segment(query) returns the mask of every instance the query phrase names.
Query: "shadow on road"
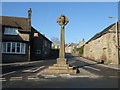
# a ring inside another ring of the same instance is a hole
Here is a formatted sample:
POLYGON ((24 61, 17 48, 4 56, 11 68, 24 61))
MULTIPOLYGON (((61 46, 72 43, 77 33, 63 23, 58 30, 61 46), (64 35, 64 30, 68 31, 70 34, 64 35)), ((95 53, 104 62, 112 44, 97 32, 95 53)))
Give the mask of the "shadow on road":
MULTIPOLYGON (((76 68, 82 68, 86 66, 90 66, 99 64, 103 64, 103 62, 97 62, 93 64, 92 64, 82 61, 75 59, 75 61, 80 61, 80 62, 85 64, 83 66, 83 64, 79 66, 76 66, 76 68)), ((66 53, 66 58, 68 59, 75 58, 76 57, 76 58, 80 56, 73 56, 71 53, 66 53)))
POLYGON ((76 56, 74 56, 70 53, 65 53, 65 58, 70 59, 70 58, 74 58, 76 56))
POLYGON ((94 64, 90 64, 86 63, 86 65, 81 66, 77 66, 77 68, 82 68, 86 66, 90 66, 99 64, 103 64, 99 62, 98 62, 94 64))
POLYGON ((26 66, 3 66, 2 69, 2 74, 7 73, 12 71, 23 70, 21 69, 26 69, 34 67, 35 66, 28 65, 26 66))

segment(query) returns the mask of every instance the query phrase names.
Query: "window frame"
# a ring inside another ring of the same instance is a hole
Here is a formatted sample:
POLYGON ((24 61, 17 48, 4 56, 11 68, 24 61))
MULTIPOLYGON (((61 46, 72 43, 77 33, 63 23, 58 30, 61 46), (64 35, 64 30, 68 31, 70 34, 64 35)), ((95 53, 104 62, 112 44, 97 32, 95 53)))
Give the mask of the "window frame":
POLYGON ((41 54, 41 50, 35 50, 35 54, 41 54))
POLYGON ((26 54, 26 44, 27 43, 15 42, 2 42, 2 49, 2 53, 11 54, 26 54), (15 52, 12 52, 12 49, 13 45, 12 47, 13 43, 15 43, 15 52), (17 44, 19 43, 20 44, 19 48, 20 46, 20 50, 21 51, 17 52, 17 44), (10 43, 10 52, 6 51, 8 50, 8 43, 10 43), (7 45, 5 47, 5 52, 4 50, 4 46, 3 45, 7 45), (22 53, 22 48, 24 48, 23 51, 22 53), (23 45, 25 47, 22 47, 22 43, 23 45))
POLYGON ((18 28, 15 28, 15 27, 4 27, 4 35, 18 35, 18 28), (10 31, 10 29, 12 30, 10 31), (11 32, 12 31, 12 32, 11 32))

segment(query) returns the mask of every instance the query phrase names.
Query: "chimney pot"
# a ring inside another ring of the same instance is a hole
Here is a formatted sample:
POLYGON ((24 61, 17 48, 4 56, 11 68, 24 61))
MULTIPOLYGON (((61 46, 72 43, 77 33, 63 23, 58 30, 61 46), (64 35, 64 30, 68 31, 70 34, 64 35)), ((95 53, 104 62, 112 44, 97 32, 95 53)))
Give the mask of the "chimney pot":
POLYGON ((31 8, 29 8, 28 13, 28 18, 31 19, 31 16, 32 12, 31 8))
POLYGON ((30 9, 29 7, 28 13, 31 13, 32 11, 31 7, 30 9))

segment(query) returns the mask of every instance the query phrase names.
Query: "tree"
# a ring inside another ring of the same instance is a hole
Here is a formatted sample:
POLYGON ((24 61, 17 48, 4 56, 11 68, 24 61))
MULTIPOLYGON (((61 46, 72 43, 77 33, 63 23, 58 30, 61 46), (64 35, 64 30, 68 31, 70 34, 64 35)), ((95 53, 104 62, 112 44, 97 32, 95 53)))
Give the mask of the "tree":
POLYGON ((54 49, 58 49, 59 48, 59 44, 60 42, 58 38, 59 37, 51 37, 51 41, 53 42, 52 47, 54 49))
POLYGON ((53 44, 59 44, 60 42, 58 38, 59 37, 51 37, 51 42, 52 40, 53 44))

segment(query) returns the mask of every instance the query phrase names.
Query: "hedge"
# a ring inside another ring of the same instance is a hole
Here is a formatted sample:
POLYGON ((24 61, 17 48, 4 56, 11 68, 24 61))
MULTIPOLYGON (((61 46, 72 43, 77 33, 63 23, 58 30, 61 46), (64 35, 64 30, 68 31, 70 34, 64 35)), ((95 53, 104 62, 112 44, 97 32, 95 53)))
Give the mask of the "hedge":
POLYGON ((78 52, 79 50, 79 55, 82 56, 84 51, 84 44, 82 47, 76 49, 78 52))

